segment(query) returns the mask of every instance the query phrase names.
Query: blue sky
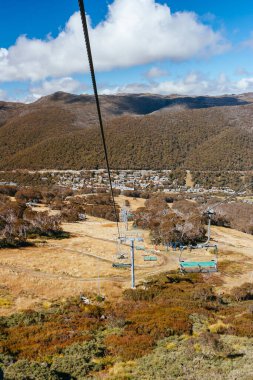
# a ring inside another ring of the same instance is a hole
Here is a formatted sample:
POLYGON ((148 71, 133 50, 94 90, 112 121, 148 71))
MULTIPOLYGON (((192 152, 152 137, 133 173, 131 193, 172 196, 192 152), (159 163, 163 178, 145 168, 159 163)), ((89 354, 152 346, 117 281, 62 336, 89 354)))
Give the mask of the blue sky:
MULTIPOLYGON (((90 33, 100 93, 145 92, 166 94, 175 93, 189 95, 216 95, 226 93, 239 93, 253 91, 253 4, 252 0, 235 1, 187 0, 85 0, 85 6, 90 19, 90 33)), ((26 101, 30 101, 59 90, 76 93, 91 92, 90 81, 85 53, 77 1, 45 0, 41 2, 12 0, 1 4, 0 41, 0 99, 26 101)))

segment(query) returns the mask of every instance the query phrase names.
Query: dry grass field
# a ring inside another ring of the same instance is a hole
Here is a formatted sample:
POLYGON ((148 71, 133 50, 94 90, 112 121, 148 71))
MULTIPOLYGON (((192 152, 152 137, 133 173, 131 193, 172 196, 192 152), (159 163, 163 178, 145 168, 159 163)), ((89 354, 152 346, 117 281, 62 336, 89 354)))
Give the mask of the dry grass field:
MULTIPOLYGON (((44 242, 38 242, 35 247, 31 247, 19 249, 2 249, 0 257, 0 273, 1 277, 0 298, 0 315, 5 315, 20 310, 31 308, 42 304, 46 307, 52 301, 69 297, 80 294, 101 293, 111 299, 118 297, 124 288, 130 287, 130 269, 116 269, 111 266, 115 261, 120 262, 116 258, 117 248, 116 241, 117 231, 116 224, 97 218, 89 217, 87 221, 76 223, 65 223, 62 227, 72 235, 69 239, 57 240, 48 240, 44 242)), ((219 244, 220 251, 219 274, 213 275, 223 280, 223 286, 229 288, 236 286, 253 279, 253 236, 236 231, 218 227, 213 227, 213 241, 219 244)), ((157 253, 157 262, 144 262, 143 251, 135 251, 136 275, 137 283, 150 275, 161 272, 178 268, 179 252, 165 251, 163 247, 159 247, 160 253, 157 253)), ((138 231, 144 236, 144 243, 135 243, 145 246, 147 250, 152 250, 153 248, 147 231, 138 231)), ((144 204, 144 199, 130 200, 132 210, 144 204)), ((129 259, 121 262, 130 262, 130 250, 128 246, 124 246, 124 251, 128 253, 129 259)), ((208 255, 205 251, 201 252, 197 251, 197 256, 204 256, 208 255)), ((130 224, 129 234, 137 234, 130 224)), ((125 198, 120 196, 119 204, 124 204, 125 198)), ((186 259, 191 256, 186 251, 184 255, 186 259)))

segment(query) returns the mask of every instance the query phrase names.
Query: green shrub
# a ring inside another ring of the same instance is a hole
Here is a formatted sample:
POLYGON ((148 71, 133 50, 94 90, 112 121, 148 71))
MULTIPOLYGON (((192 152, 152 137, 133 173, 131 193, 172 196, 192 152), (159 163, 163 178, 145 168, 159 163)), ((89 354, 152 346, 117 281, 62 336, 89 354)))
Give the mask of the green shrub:
POLYGON ((71 375, 71 378, 78 380, 82 380, 90 371, 97 371, 103 369, 103 364, 95 360, 97 358, 103 357, 105 353, 105 347, 100 343, 95 341, 91 341, 83 344, 75 344, 65 349, 62 355, 54 359, 51 368, 57 373, 64 375, 71 375))
POLYGON ((59 380, 60 378, 56 375, 52 373, 50 369, 47 365, 34 362, 30 362, 25 360, 21 360, 11 365, 4 370, 4 379, 7 380, 59 380))

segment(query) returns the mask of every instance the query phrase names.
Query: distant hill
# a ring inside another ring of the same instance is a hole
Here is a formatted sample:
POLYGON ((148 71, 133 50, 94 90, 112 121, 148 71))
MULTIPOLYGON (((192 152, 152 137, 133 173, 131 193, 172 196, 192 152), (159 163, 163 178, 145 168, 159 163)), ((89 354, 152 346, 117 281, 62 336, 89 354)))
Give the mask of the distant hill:
MULTIPOLYGON (((101 105, 106 127, 106 134, 111 164, 113 168, 147 168, 160 169, 180 167, 199 170, 253 170, 253 94, 237 96, 203 97, 164 96, 147 94, 133 95, 126 94, 114 96, 100 96, 101 105)), ((94 98, 88 95, 75 95, 59 92, 28 105, 24 104, 0 102, 0 170, 16 169, 89 169, 105 166, 96 113, 94 98)))

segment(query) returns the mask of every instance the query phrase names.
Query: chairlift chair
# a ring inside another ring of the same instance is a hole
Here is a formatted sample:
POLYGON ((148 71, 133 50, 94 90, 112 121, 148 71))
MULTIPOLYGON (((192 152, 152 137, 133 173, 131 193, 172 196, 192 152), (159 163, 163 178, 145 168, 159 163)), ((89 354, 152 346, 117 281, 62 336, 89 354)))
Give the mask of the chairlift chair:
POLYGON ((138 252, 138 250, 141 251, 145 251, 146 250, 145 246, 136 246, 135 248, 138 252))
POLYGON ((179 268, 182 274, 183 273, 211 273, 218 272, 218 249, 217 245, 211 245, 207 246, 202 246, 202 248, 214 248, 215 259, 211 259, 209 260, 205 259, 201 260, 189 260, 182 258, 184 251, 185 250, 182 250, 179 258, 179 268))
POLYGON ((148 262, 146 261, 153 262, 158 260, 156 256, 148 256, 144 255, 144 261, 148 262))
POLYGON ((117 246, 116 251, 116 260, 124 260, 128 259, 129 255, 128 254, 128 247, 124 244, 126 241, 126 237, 122 236, 118 238, 116 242, 117 246))
POLYGON ((126 237, 122 237, 122 236, 117 239, 117 251, 116 255, 115 262, 113 262, 112 267, 115 268, 119 269, 126 268, 131 268, 131 264, 130 263, 118 262, 121 260, 127 260, 129 257, 127 249, 129 247, 125 244, 126 242, 126 237))
POLYGON ((118 254, 116 258, 119 260, 124 260, 128 259, 128 256, 122 253, 123 254, 118 254))
POLYGON ((114 268, 120 269, 125 268, 131 268, 131 264, 129 263, 113 263, 112 266, 114 268))

